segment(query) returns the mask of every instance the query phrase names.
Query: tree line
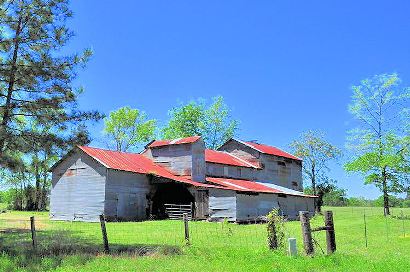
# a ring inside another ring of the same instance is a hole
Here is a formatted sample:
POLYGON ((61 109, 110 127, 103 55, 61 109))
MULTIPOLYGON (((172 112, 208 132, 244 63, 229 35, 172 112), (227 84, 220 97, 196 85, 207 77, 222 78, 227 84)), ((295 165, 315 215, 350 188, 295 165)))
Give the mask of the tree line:
MULTIPOLYGON (((207 100, 200 99, 182 103, 170 110, 166 125, 161 127, 142 110, 125 107, 113 111, 106 117, 97 110, 79 110, 78 101, 84 89, 74 83, 79 71, 84 68, 93 53, 89 48, 77 53, 67 54, 63 50, 74 34, 67 26, 67 20, 73 16, 67 0, 5 0, 0 2, 0 163, 1 167, 0 178, 3 186, 10 189, 8 196, 12 208, 23 210, 44 210, 47 205, 47 196, 51 185, 50 166, 75 146, 87 144, 91 141, 87 126, 104 118, 105 142, 110 148, 121 151, 134 151, 155 138, 171 139, 198 135, 202 136, 208 148, 216 149, 227 140, 238 133, 239 121, 231 116, 231 110, 221 96, 207 100)), ((402 86, 399 76, 393 73, 373 76, 352 87, 352 97, 348 109, 352 116, 351 127, 344 151, 328 141, 325 134, 320 131, 307 131, 290 143, 290 148, 295 155, 303 159, 303 172, 305 184, 310 186, 312 193, 319 196, 315 204, 316 211, 320 213, 320 208, 338 188, 329 168, 330 162, 344 159, 344 170, 361 174, 365 184, 374 184, 382 194, 384 214, 389 216, 394 194, 409 192, 409 156, 410 148, 409 121, 409 108, 410 88, 402 86)))

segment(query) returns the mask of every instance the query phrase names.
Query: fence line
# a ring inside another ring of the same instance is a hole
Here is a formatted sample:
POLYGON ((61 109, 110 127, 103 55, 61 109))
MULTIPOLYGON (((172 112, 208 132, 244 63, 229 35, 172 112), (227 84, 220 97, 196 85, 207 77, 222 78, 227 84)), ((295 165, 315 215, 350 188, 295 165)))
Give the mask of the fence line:
MULTIPOLYGON (((268 249, 268 245, 266 224, 256 221, 251 224, 242 225, 225 222, 192 221, 174 220, 135 222, 104 222, 106 240, 102 228, 102 222, 94 223, 51 221, 43 216, 34 217, 32 221, 29 215, 25 218, 4 218, 0 218, 0 249, 11 250, 14 246, 28 250, 36 249, 41 254, 52 254, 78 252, 99 253, 125 253, 142 255, 149 254, 158 250, 177 251, 184 247, 188 240, 190 245, 208 248, 212 250, 229 247, 237 249, 255 250, 268 249), (188 229, 184 228, 188 223, 188 229)), ((341 239, 342 244, 338 242, 338 248, 342 248, 353 238, 346 234, 357 232, 363 239, 362 248, 373 248, 379 245, 382 235, 388 243, 392 239, 401 239, 410 236, 407 232, 410 227, 410 210, 394 210, 392 216, 384 219, 383 215, 375 208, 352 208, 353 212, 348 209, 334 211, 336 240, 341 239), (342 224, 343 220, 351 220, 356 223, 352 225, 342 224)), ((302 238, 300 222, 285 223, 286 229, 285 238, 297 238, 299 252, 302 252, 302 238)), ((316 232, 313 237, 321 246, 325 246, 325 234, 316 232)), ((312 218, 312 229, 323 225, 323 218, 312 218)))

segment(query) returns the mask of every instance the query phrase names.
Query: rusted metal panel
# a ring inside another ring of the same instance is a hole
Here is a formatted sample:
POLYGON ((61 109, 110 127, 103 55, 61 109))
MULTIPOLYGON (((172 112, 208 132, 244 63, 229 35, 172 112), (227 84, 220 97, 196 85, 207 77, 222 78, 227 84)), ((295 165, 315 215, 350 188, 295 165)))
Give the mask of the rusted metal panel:
POLYGON ((259 168, 259 166, 240 158, 241 157, 237 157, 232 154, 225 152, 206 149, 205 152, 205 158, 206 162, 214 163, 216 164, 227 165, 243 167, 250 168, 259 168))
POLYGON ((154 141, 147 146, 148 148, 152 148, 166 146, 172 145, 191 144, 197 141, 202 137, 199 136, 194 136, 190 137, 182 138, 170 140, 158 140, 154 141))

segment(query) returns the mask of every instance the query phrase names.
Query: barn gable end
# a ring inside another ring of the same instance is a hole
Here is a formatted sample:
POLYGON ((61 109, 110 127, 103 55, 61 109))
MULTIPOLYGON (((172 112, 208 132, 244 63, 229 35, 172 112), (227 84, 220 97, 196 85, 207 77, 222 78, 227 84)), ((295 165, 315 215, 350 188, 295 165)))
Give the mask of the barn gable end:
POLYGON ((106 168, 90 157, 77 149, 52 169, 52 191, 50 199, 50 218, 55 220, 86 221, 98 221, 98 217, 104 212, 105 189, 106 173, 106 168))

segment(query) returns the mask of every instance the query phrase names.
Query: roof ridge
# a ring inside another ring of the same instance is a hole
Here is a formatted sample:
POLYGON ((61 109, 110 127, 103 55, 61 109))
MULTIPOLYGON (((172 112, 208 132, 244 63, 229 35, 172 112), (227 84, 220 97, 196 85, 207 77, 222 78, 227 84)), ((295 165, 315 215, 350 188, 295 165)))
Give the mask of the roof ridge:
POLYGON ((130 154, 137 155, 141 155, 140 153, 132 152, 122 151, 114 150, 106 148, 95 147, 84 145, 77 145, 78 148, 89 148, 93 149, 106 151, 119 153, 130 154))

